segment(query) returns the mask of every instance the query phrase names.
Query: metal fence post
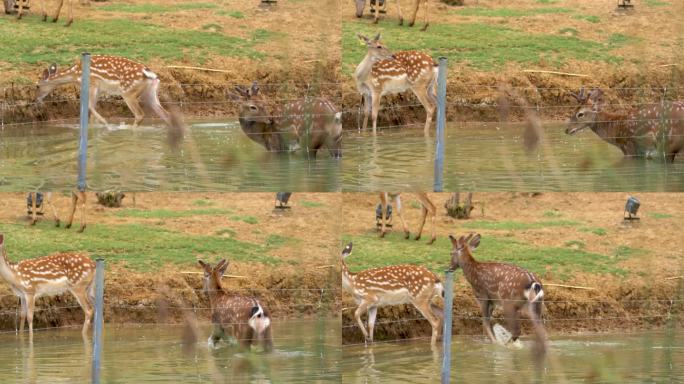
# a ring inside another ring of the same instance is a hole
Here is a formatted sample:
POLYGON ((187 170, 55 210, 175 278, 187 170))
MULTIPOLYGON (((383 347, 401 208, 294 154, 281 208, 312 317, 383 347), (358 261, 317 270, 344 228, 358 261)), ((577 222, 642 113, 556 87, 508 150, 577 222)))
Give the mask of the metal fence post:
POLYGON ((451 349, 452 327, 453 288, 453 279, 454 271, 449 270, 445 272, 445 285, 444 318, 443 341, 443 356, 441 376, 441 383, 446 384, 450 383, 451 363, 451 349))
POLYGON ((447 69, 447 57, 439 57, 439 64, 437 84, 437 110, 436 133, 436 149, 434 171, 434 191, 440 193, 443 189, 444 147, 444 138, 446 122, 446 91, 447 69))
POLYGON ((95 292, 95 311, 93 325, 93 344, 92 367, 92 383, 96 384, 100 383, 100 372, 103 329, 103 312, 104 290, 104 271, 105 261, 101 258, 96 259, 95 292))
POLYGON ((82 71, 81 80, 80 103, 80 134, 79 157, 78 191, 85 191, 86 187, 86 169, 87 155, 88 133, 89 109, 89 92, 90 54, 85 51, 82 55, 82 71))

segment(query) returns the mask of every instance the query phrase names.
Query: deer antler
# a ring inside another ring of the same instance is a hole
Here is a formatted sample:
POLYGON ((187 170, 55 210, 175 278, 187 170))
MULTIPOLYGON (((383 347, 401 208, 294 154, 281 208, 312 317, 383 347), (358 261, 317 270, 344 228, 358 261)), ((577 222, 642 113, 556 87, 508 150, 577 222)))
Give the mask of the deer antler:
POLYGON ((584 87, 580 88, 580 89, 578 94, 572 93, 569 94, 574 97, 579 103, 583 103, 587 100, 587 96, 585 94, 585 89, 584 87))

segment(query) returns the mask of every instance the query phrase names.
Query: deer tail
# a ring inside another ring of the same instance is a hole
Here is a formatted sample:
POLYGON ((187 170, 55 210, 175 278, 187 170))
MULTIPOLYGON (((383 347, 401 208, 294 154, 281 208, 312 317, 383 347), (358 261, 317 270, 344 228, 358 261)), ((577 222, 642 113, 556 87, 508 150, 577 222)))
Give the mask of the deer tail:
POLYGON ((542 299, 543 299, 544 293, 541 283, 537 282, 538 281, 533 281, 526 291, 526 296, 528 300, 530 303, 534 303, 542 299))
POLYGON ((255 331, 257 335, 262 335, 266 329, 270 326, 270 318, 258 301, 255 306, 252 307, 251 312, 250 318, 248 321, 249 326, 255 331))
POLYGON ((172 109, 170 113, 162 106, 158 95, 160 82, 156 75, 150 71, 151 75, 146 74, 147 79, 151 82, 151 86, 146 89, 141 96, 144 102, 151 107, 156 114, 165 122, 169 130, 169 140, 175 144, 183 138, 185 127, 181 114, 177 111, 172 109))

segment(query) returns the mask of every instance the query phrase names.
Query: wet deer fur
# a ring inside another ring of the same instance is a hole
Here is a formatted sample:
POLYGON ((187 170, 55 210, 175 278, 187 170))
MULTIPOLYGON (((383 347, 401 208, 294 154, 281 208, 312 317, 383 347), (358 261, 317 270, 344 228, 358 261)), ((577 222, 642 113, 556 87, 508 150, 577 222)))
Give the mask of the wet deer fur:
POLYGON ((516 341, 520 335, 519 311, 523 310, 527 312, 535 327, 543 327, 541 318, 542 314, 544 292, 542 284, 536 275, 522 268, 511 264, 491 262, 477 262, 473 257, 471 251, 477 248, 480 242, 480 235, 471 234, 467 237, 463 236, 457 238, 449 236, 452 244, 451 263, 451 270, 462 269, 465 277, 471 286, 481 308, 482 313, 484 330, 493 342, 496 342, 491 323, 492 313, 496 306, 502 306, 508 330, 512 333, 512 341, 516 341))
POLYGON ((270 101, 259 92, 260 88, 255 80, 249 89, 239 86, 235 87, 235 93, 231 93, 230 97, 240 103, 239 112, 239 120, 242 130, 250 139, 264 147, 267 151, 280 152, 288 152, 302 148, 315 158, 319 149, 326 148, 334 159, 342 156, 342 132, 341 113, 328 99, 320 97, 310 98, 303 98, 277 105, 271 105, 270 101))
POLYGON ((200 260, 199 265, 204 269, 203 290, 208 296, 212 312, 211 317, 213 325, 213 330, 208 340, 209 347, 215 347, 217 342, 223 337, 228 341, 227 335, 235 338, 241 347, 248 349, 253 345, 261 344, 265 351, 271 351, 273 346, 271 334, 271 319, 268 312, 255 297, 229 294, 222 286, 221 279, 228 267, 229 262, 223 259, 214 267, 200 260))
POLYGON ((640 158, 654 158, 659 156, 659 147, 664 148, 665 161, 674 162, 676 156, 684 147, 684 101, 677 101, 665 104, 643 104, 624 113, 612 113, 604 110, 603 92, 599 89, 594 89, 587 94, 583 87, 578 94, 570 94, 577 100, 578 104, 569 120, 566 133, 571 135, 589 128, 603 140, 620 149, 625 156, 640 158))
POLYGON ((350 272, 344 260, 352 253, 353 244, 350 242, 342 251, 341 256, 343 288, 351 294, 358 306, 354 313, 355 319, 364 336, 366 342, 373 342, 374 328, 378 307, 390 305, 411 304, 428 320, 432 329, 431 343, 434 344, 439 339, 443 321, 443 309, 437 304, 433 303, 434 298, 442 302, 444 293, 442 284, 439 278, 425 267, 414 265, 397 265, 379 268, 368 269, 357 273, 350 272), (368 329, 367 331, 360 317, 368 311, 368 329))
POLYGON ((24 260, 17 263, 11 262, 7 257, 4 241, 4 235, 0 233, 0 275, 9 285, 14 294, 20 298, 21 308, 19 331, 23 332, 25 319, 28 323, 30 336, 33 332, 33 318, 36 298, 43 296, 53 296, 68 291, 74 296, 83 310, 85 317, 82 332, 85 336, 89 328, 94 312, 94 289, 95 263, 91 259, 84 255, 72 253, 58 253, 38 258, 24 260))

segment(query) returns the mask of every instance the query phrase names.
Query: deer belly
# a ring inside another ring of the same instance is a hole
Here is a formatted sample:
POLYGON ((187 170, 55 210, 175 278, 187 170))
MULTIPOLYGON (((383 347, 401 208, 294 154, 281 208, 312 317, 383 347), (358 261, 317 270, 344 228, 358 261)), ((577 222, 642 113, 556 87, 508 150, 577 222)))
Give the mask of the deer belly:
POLYGON ((411 86, 406 75, 402 75, 398 77, 385 80, 382 85, 382 91, 381 95, 392 94, 400 93, 410 89, 411 86))
POLYGON ((50 296, 62 294, 68 290, 68 279, 65 277, 61 277, 61 278, 47 282, 40 283, 36 289, 36 298, 42 296, 50 296))
POLYGON ((115 81, 101 80, 98 85, 98 90, 102 93, 109 95, 113 95, 117 96, 122 94, 122 89, 120 81, 115 81))
POLYGON ((411 298, 410 294, 408 290, 404 288, 396 290, 390 291, 384 291, 381 293, 376 294, 379 299, 378 301, 378 305, 394 305, 405 304, 411 302, 411 298))

